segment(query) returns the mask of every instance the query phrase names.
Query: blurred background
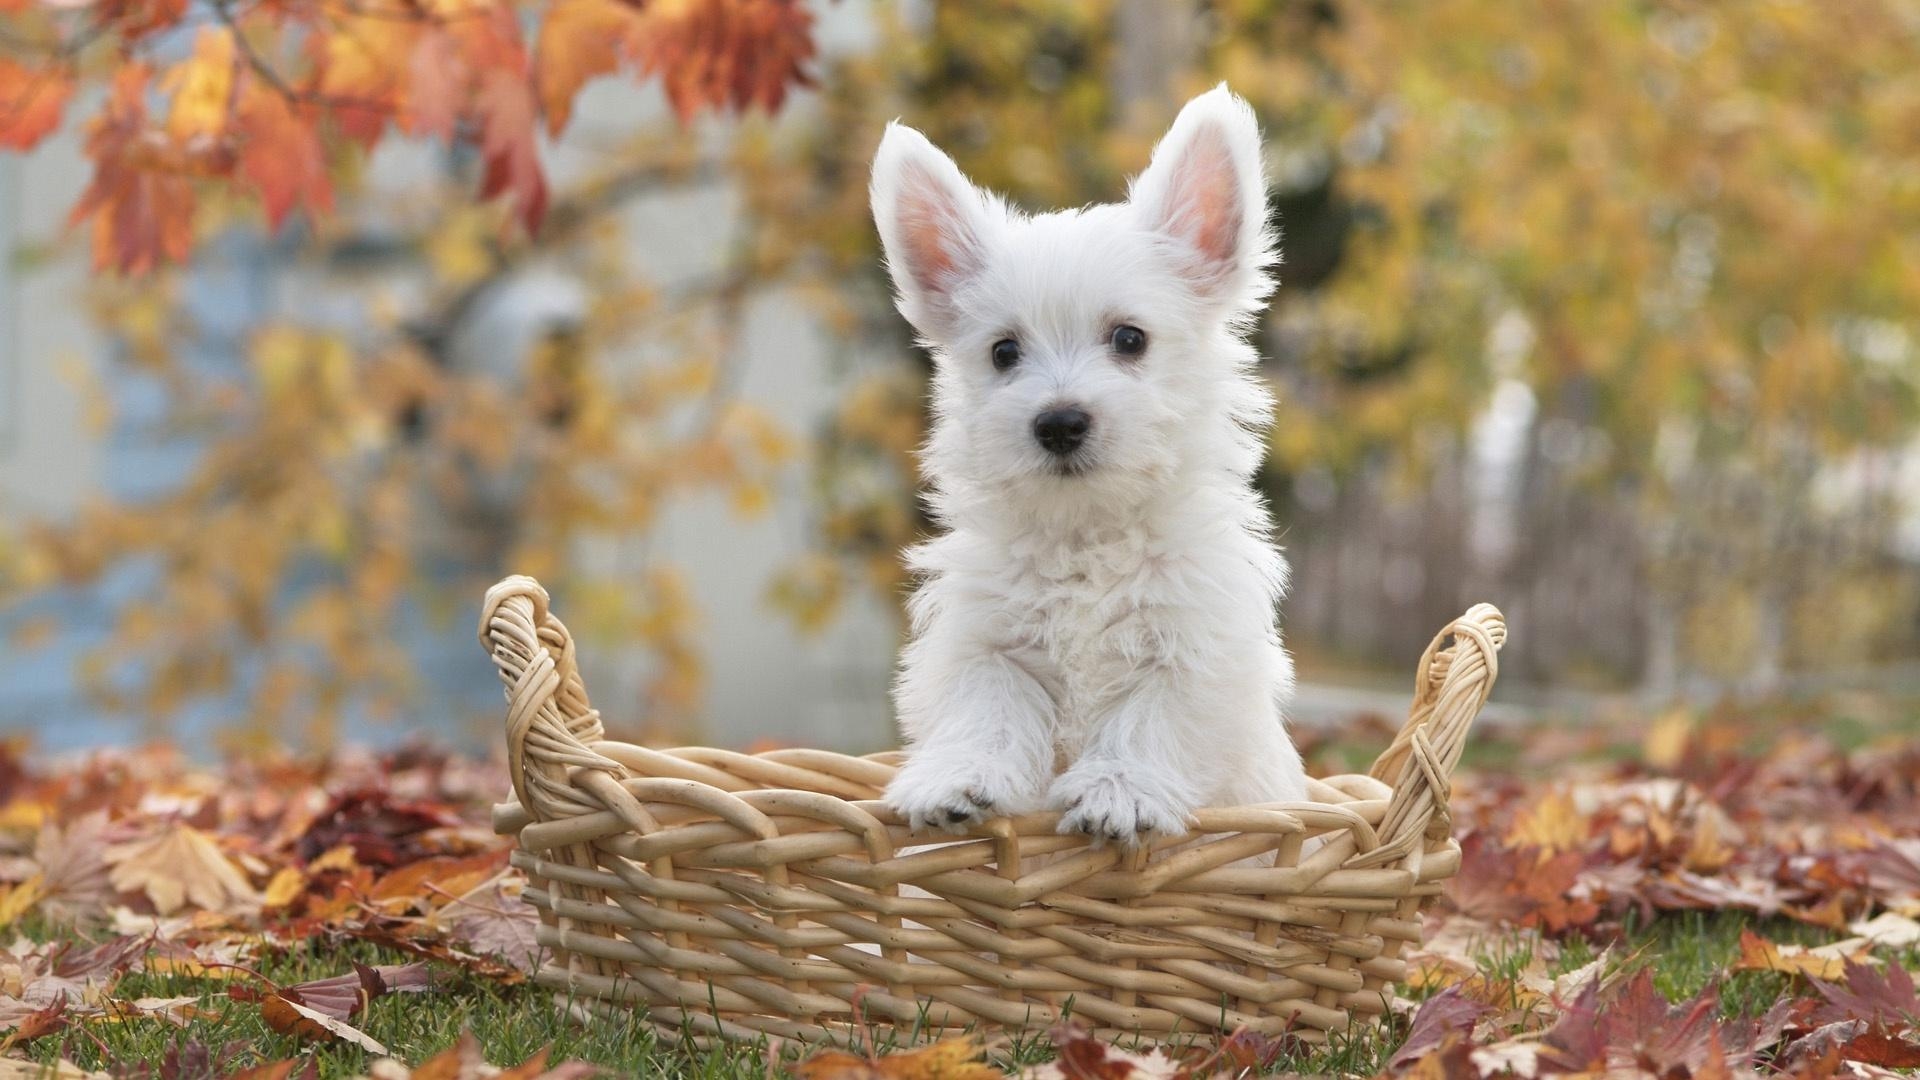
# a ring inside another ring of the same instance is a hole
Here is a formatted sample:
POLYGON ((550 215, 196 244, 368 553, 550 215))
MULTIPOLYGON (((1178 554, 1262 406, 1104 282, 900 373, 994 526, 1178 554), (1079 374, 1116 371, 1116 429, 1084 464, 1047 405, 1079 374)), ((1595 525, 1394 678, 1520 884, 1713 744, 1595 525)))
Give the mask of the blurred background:
POLYGON ((885 121, 900 116, 944 146, 975 179, 1033 210, 1116 199, 1186 97, 1224 79, 1260 112, 1286 262, 1259 344, 1281 405, 1264 476, 1296 573, 1282 621, 1301 668, 1303 723, 1396 711, 1427 638, 1473 601, 1497 602, 1513 626, 1498 697, 1504 717, 1609 717, 1729 699, 1816 701, 1872 720, 1920 696, 1920 326, 1920 7, 1909 0, 1711 3, 1610 0, 1353 2, 1338 0, 823 0, 811 4, 809 80, 776 111, 679 119, 667 88, 631 78, 587 82, 561 135, 541 141, 551 203, 537 233, 504 237, 505 207, 473 198, 477 150, 461 139, 393 138, 341 165, 333 212, 271 228, 249 207, 210 197, 193 208, 187 261, 142 274, 95 273, 68 215, 101 130, 75 120, 0 160, 0 726, 50 750, 163 736, 206 748, 435 738, 483 749, 498 739, 500 690, 472 628, 482 590, 507 572, 537 575, 578 637, 608 727, 631 739, 878 749, 893 742, 887 690, 906 583, 896 553, 928 527, 914 496, 928 364, 891 308, 866 203, 867 165, 885 121))

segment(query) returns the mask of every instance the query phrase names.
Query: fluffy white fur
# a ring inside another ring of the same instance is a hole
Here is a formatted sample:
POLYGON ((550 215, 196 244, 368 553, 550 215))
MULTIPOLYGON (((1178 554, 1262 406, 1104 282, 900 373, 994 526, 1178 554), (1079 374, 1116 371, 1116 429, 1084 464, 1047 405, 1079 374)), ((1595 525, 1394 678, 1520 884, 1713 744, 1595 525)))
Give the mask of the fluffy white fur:
POLYGON ((931 505, 947 531, 910 552, 920 578, 894 697, 911 751, 885 798, 915 826, 961 830, 991 817, 1051 808, 1063 811, 1062 829, 1124 844, 1183 832, 1197 806, 1304 800, 1302 764, 1282 722, 1293 673, 1275 621, 1288 573, 1263 502, 1251 487, 1272 409, 1245 338, 1269 291, 1274 238, 1268 228, 1259 133, 1250 109, 1222 85, 1187 104, 1122 203, 1028 216, 969 183, 949 158, 912 128, 890 125, 873 166, 872 205, 902 310, 936 359, 933 430, 923 455, 931 505), (1035 416, 1068 405, 1092 416, 1088 437, 1068 467, 1035 440, 1035 416), (1120 356, 1109 339, 1120 324, 1147 332, 1144 355, 1120 356), (1003 372, 990 359, 995 341, 1016 339, 1022 358, 1003 372))

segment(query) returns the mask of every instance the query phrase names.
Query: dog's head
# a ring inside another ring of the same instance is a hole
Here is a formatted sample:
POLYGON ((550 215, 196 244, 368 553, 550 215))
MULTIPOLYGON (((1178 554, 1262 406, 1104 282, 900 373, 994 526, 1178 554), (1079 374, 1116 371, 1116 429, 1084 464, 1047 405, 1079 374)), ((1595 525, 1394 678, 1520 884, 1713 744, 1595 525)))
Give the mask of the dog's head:
POLYGON ((891 124, 875 159, 871 201, 901 309, 936 356, 935 425, 927 462, 937 489, 989 492, 1030 504, 1036 499, 1088 508, 1150 491, 1196 470, 1247 476, 1258 463, 1258 442, 1248 433, 1266 420, 1266 397, 1246 375, 1253 356, 1242 340, 1270 286, 1266 269, 1274 258, 1267 220, 1260 137, 1252 111, 1222 86, 1187 103, 1123 203, 1028 216, 970 183, 949 158, 914 129, 891 124))

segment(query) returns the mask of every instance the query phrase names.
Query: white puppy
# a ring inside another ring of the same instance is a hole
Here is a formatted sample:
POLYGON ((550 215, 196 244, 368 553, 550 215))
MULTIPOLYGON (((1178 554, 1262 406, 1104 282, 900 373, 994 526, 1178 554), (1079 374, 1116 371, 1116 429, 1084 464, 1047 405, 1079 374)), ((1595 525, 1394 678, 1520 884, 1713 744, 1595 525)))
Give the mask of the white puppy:
POLYGON ((1272 413, 1246 336, 1269 291, 1274 239, 1267 225, 1260 136, 1250 108, 1221 86, 1185 106, 1123 203, 1028 216, 974 186, 917 130, 891 124, 874 163, 871 201, 902 311, 936 358, 933 429, 923 455, 933 509, 948 531, 909 554, 922 583, 911 601, 912 632, 894 693, 910 750, 885 799, 915 826, 960 830, 994 816, 1052 808, 1064 812, 1061 829, 1123 844, 1183 833, 1196 807, 1305 799, 1302 765, 1282 722, 1293 674, 1275 622, 1288 573, 1263 502, 1251 487, 1272 413))

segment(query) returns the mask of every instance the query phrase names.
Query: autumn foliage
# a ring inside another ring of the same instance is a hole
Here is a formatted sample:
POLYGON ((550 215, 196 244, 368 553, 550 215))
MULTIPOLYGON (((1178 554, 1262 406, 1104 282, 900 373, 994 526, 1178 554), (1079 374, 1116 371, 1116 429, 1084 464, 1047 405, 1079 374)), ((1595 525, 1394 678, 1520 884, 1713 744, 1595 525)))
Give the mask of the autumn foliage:
MULTIPOLYGON (((1429 917, 1401 1000, 1363 1073, 1470 1080, 1602 1074, 1690 1080, 1757 1074, 1878 1077, 1920 1063, 1920 1000, 1912 977, 1920 941, 1920 764, 1910 743, 1890 739, 1851 750, 1733 713, 1707 719, 1679 712, 1653 723, 1633 747, 1597 728, 1531 730, 1523 745, 1498 737, 1475 740, 1453 803, 1467 861, 1429 917)), ((0 1058, 97 1060, 94 1039, 145 1025, 188 1029, 218 1016, 253 1018, 298 1046, 358 1049, 478 1068, 475 1046, 386 1046, 368 1021, 374 1007, 461 1010, 480 985, 494 992, 521 986, 543 955, 526 881, 487 822, 505 766, 413 749, 382 756, 346 753, 320 764, 273 758, 198 767, 165 750, 101 753, 56 769, 0 752, 0 927, 16 937, 0 958, 0 1058), (273 981, 261 968, 293 951, 322 961, 318 977, 273 981), (154 997, 131 990, 156 977, 196 990, 154 997), (370 964, 335 956, 371 945, 392 959, 370 964)), ((876 1029, 857 1047, 819 1053, 792 1067, 797 1080, 979 1080, 1014 1071, 1031 1080, 1200 1080, 1322 1064, 1326 1053, 1284 1035, 1114 1048, 1067 1027, 1040 1060, 1000 1039, 900 1045, 876 1029)), ((524 1009, 547 1009, 551 1000, 527 985, 524 1009)))
POLYGON ((790 87, 805 82, 812 52, 811 16, 800 0, 371 0, 218 0, 191 32, 185 0, 128 0, 86 5, 10 0, 0 8, 21 55, 0 55, 0 148, 29 150, 59 127, 78 89, 92 78, 108 83, 107 99, 85 126, 94 176, 72 211, 72 222, 91 224, 94 264, 136 274, 189 254, 196 206, 206 192, 222 190, 254 199, 271 227, 298 212, 314 217, 332 209, 336 186, 354 158, 390 138, 429 138, 474 148, 479 158, 478 197, 506 199, 522 228, 538 229, 550 202, 538 135, 565 129, 576 97, 589 80, 623 71, 658 78, 683 119, 704 108, 779 108, 790 87), (192 49, 178 60, 163 43, 190 32, 192 49))

